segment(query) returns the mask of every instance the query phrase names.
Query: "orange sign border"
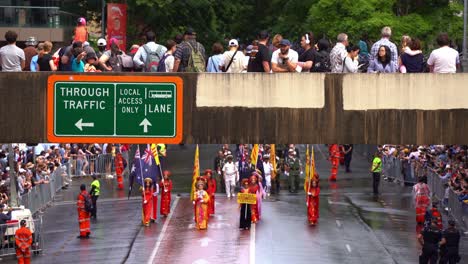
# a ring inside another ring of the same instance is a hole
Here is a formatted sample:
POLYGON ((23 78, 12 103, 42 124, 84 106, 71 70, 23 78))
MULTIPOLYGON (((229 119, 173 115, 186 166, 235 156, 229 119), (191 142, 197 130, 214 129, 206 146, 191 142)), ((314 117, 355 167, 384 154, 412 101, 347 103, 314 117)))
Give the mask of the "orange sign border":
POLYGON ((88 75, 51 75, 48 77, 47 98, 47 138, 48 142, 61 143, 132 143, 136 144, 153 143, 177 144, 182 142, 183 136, 183 78, 176 76, 132 76, 98 75, 94 76, 88 75), (177 95, 176 100, 177 104, 176 109, 176 126, 175 137, 171 138, 143 137, 93 137, 79 136, 75 137, 63 136, 56 136, 54 132, 54 89, 55 83, 60 81, 73 82, 118 82, 149 83, 164 82, 176 84, 177 95))

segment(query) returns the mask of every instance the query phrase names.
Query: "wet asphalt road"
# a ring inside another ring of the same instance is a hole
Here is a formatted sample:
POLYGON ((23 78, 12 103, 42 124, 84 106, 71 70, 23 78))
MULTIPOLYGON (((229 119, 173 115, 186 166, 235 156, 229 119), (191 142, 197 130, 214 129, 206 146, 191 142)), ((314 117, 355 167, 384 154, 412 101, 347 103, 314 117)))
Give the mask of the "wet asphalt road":
MULTIPOLYGON (((211 219, 207 231, 194 230, 193 207, 185 190, 190 184, 193 162, 194 146, 170 146, 168 166, 173 173, 175 188, 172 201, 172 213, 166 218, 160 218, 149 227, 141 227, 141 201, 136 192, 128 201, 126 190, 117 192, 114 180, 102 180, 103 188, 101 197, 98 201, 98 220, 91 223, 92 239, 79 241, 76 207, 74 201, 80 182, 90 183, 90 178, 74 178, 73 187, 61 193, 54 205, 46 210, 43 216, 44 253, 33 257, 32 263, 193 263, 197 264, 218 263, 417 263, 419 247, 416 241, 416 227, 410 187, 402 187, 392 183, 381 182, 381 195, 376 198, 371 195, 372 181, 369 172, 369 161, 357 153, 353 156, 352 173, 345 174, 341 166, 337 182, 330 184, 325 180, 329 176, 330 166, 325 159, 327 152, 323 144, 315 154, 318 171, 321 177, 320 217, 318 226, 312 227, 307 224, 305 198, 303 193, 291 194, 283 190, 279 196, 271 197, 264 201, 262 208, 262 220, 249 231, 239 231, 238 226, 239 211, 235 200, 228 200, 221 194, 217 194, 216 214, 211 219), (183 195, 177 196, 178 191, 183 195)), ((201 168, 210 167, 219 145, 203 145, 200 150, 201 168)), ((468 238, 463 236, 461 251, 468 252, 468 238)), ((15 258, 5 257, 1 263, 16 263, 15 258)), ((465 261, 468 256, 462 256, 465 261)))

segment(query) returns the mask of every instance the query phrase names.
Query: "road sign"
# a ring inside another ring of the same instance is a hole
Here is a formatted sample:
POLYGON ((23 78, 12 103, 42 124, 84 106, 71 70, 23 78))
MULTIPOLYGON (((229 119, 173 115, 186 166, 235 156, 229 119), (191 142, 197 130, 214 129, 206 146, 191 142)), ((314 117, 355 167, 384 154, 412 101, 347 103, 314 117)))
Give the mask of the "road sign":
POLYGON ((182 139, 183 80, 179 77, 173 76, 101 76, 79 75, 50 75, 48 81, 47 126, 48 138, 49 142, 116 143, 148 143, 152 142, 165 143, 180 143, 182 139))

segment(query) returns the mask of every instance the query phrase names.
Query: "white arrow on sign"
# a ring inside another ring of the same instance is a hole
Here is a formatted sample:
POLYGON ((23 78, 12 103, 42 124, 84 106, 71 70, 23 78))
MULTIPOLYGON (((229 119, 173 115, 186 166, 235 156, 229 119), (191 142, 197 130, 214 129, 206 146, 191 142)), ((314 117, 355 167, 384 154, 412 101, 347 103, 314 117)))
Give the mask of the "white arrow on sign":
POLYGON ((152 124, 145 118, 139 125, 139 126, 143 126, 143 130, 145 130, 142 132, 147 133, 148 131, 148 126, 152 126, 152 124))
POLYGON ((207 237, 203 238, 198 241, 201 242, 201 247, 207 247, 209 243, 209 242, 213 241, 213 240, 207 237))
POLYGON ((83 127, 94 127, 94 123, 83 123, 83 119, 82 118, 76 122, 75 125, 80 131, 83 131, 83 127))

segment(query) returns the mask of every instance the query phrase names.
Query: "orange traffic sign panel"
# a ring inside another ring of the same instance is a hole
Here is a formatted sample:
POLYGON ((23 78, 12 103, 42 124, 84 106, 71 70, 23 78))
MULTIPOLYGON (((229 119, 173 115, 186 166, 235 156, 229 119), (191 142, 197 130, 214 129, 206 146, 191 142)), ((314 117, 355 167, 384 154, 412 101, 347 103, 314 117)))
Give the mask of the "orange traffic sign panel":
POLYGON ((156 142, 173 144, 182 142, 183 128, 183 80, 176 76, 107 76, 73 75, 51 75, 48 79, 47 120, 47 137, 49 142, 64 143, 68 142, 85 143, 147 143, 156 142))

